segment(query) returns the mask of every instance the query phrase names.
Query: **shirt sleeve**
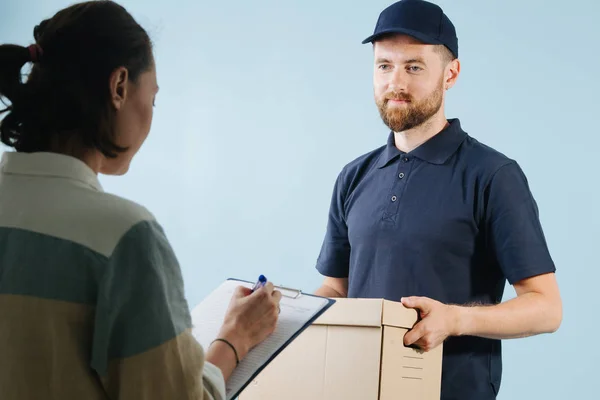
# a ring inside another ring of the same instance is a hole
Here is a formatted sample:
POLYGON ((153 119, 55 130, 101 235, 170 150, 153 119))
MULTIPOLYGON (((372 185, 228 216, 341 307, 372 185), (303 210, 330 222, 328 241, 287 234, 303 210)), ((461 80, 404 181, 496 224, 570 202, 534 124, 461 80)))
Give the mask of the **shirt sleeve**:
POLYGON ((555 272, 555 266, 549 251, 540 221, 538 207, 529 187, 526 177, 518 164, 514 161, 501 167, 493 176, 486 190, 485 196, 486 208, 487 241, 499 266, 509 283, 513 284, 524 279, 541 274, 555 272))
POLYGON ((343 187, 343 171, 338 176, 334 186, 328 217, 326 232, 317 261, 317 269, 322 275, 337 278, 347 278, 349 274, 349 267, 351 247, 349 241, 344 209, 345 194, 343 187))
POLYGON ((220 370, 211 364, 206 363, 203 349, 191 334, 191 319, 186 299, 180 267, 161 226, 156 221, 143 221, 132 227, 119 241, 100 280, 92 347, 92 367, 98 374, 110 399, 119 400, 151 400, 158 399, 225 400, 225 384, 220 370))

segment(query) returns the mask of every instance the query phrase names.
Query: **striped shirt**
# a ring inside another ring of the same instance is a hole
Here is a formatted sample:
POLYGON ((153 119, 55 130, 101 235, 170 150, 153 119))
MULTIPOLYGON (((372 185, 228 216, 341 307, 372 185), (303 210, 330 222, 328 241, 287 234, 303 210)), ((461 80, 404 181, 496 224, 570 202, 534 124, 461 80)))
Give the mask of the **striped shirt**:
POLYGON ((191 334, 191 318, 185 297, 180 267, 163 230, 150 212, 138 204, 104 192, 94 172, 79 159, 53 153, 27 153, 5 152, 0 163, 0 358, 0 391, 2 400, 79 399, 187 399, 220 400, 225 398, 225 385, 220 369, 205 361, 204 351, 191 334))

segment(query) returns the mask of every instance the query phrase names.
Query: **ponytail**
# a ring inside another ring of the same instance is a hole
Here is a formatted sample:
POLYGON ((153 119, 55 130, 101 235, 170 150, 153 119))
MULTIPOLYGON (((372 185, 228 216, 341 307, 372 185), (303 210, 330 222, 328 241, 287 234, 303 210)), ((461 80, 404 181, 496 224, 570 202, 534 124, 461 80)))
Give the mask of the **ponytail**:
POLYGON ((0 45, 0 97, 9 100, 11 104, 0 110, 0 115, 9 111, 9 113, 0 124, 0 140, 5 144, 9 146, 13 146, 14 130, 18 129, 21 119, 18 115, 25 113, 25 105, 27 96, 26 91, 26 85, 22 80, 22 69, 27 62, 31 61, 31 55, 28 49, 24 47, 15 45, 0 45))
POLYGON ((15 45, 0 45, 0 96, 4 97, 11 101, 11 103, 18 99, 20 91, 22 90, 23 86, 21 71, 24 65, 31 60, 30 53, 27 48, 15 45))

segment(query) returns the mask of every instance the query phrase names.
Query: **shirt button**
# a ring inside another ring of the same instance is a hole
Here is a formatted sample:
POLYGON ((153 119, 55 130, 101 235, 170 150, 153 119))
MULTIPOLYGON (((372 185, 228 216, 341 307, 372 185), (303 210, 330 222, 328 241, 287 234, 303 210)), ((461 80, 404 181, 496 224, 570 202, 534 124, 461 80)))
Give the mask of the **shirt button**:
POLYGON ((391 201, 394 202, 398 199, 397 198, 395 195, 391 197, 391 201))
POLYGON ((399 173, 398 177, 401 179, 403 179, 405 175, 405 174, 401 172, 402 173, 399 173))
POLYGON ((405 157, 403 158, 403 162, 405 162, 405 163, 409 161, 409 158, 405 157))

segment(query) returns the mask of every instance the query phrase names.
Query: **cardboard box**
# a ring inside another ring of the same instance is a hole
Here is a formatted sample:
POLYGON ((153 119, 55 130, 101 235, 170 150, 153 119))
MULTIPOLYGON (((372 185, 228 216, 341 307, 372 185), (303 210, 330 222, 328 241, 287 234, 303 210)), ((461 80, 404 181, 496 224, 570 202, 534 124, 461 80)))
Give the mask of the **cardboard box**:
POLYGON ((404 334, 417 322, 417 311, 405 308, 401 303, 377 299, 337 299, 336 303, 308 328, 258 375, 240 395, 239 400, 436 400, 440 400, 441 378, 442 346, 425 353, 403 345, 404 334))

